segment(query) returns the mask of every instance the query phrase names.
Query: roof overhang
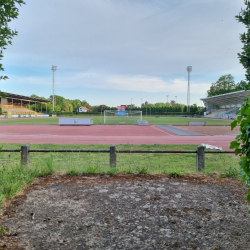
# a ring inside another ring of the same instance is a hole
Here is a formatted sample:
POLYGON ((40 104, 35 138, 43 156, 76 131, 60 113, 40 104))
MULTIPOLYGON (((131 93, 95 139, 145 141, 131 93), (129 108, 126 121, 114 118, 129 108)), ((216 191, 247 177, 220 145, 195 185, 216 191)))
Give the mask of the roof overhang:
POLYGON ((249 96, 250 90, 243 90, 241 91, 233 92, 220 95, 205 98, 199 99, 201 100, 205 103, 210 103, 216 105, 229 105, 236 104, 234 105, 241 104, 242 104, 245 98, 249 96))
POLYGON ((22 101, 20 100, 27 102, 31 102, 48 103, 52 101, 36 98, 34 98, 26 96, 19 95, 5 92, 0 91, 2 92, 0 93, 6 97, 4 97, 2 98, 11 99, 19 100, 22 101))

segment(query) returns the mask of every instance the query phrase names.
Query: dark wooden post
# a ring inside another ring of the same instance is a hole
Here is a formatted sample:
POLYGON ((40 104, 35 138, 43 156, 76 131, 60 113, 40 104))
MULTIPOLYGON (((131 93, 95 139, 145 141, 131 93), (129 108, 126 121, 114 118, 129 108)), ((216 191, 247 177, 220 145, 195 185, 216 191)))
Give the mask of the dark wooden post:
POLYGON ((115 145, 111 145, 110 148, 110 168, 116 168, 116 156, 115 145))
POLYGON ((205 168, 205 147, 200 145, 200 146, 197 147, 196 163, 196 171, 198 172, 202 172, 205 168))
POLYGON ((23 166, 27 166, 27 167, 29 166, 30 158, 30 154, 29 149, 30 151, 30 146, 29 144, 25 144, 21 146, 21 163, 23 166))

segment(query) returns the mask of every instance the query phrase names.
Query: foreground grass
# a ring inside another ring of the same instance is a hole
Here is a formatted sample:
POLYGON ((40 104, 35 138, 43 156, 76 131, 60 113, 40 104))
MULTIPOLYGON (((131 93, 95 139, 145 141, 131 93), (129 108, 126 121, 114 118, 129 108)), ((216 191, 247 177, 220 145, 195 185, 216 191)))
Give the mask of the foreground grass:
MULTIPOLYGON (((147 120, 148 121, 150 125, 188 125, 188 121, 206 121, 206 125, 230 125, 232 121, 225 120, 203 119, 194 118, 174 117, 143 117, 143 120, 147 120)), ((31 118, 9 119, 0 119, 0 125, 58 125, 58 119, 60 118, 54 117, 50 117, 48 118, 31 118)), ((111 117, 111 118, 107 120, 108 124, 134 124, 134 119, 130 121, 126 118, 116 117, 111 117)), ((104 124, 103 115, 102 117, 98 116, 74 116, 77 118, 93 118, 93 123, 96 125, 102 125, 104 124)), ((71 118, 75 118, 72 116, 68 117, 71 118)))
MULTIPOLYGON (((23 186, 33 181, 36 177, 48 175, 58 172, 72 175, 83 174, 97 174, 134 173, 144 174, 151 173, 167 173, 177 177, 179 174, 196 173, 196 154, 158 154, 154 153, 150 154, 117 154, 117 169, 109 169, 109 153, 31 153, 30 167, 20 167, 20 153, 8 153, 0 152, 0 206, 6 198, 12 197, 21 190, 23 186)), ((216 172, 221 174, 221 177, 231 176, 237 178, 239 174, 238 159, 232 155, 212 154, 206 154, 206 166, 205 173, 211 173, 216 172)), ((197 145, 130 145, 117 145, 116 149, 133 150, 131 149, 144 150, 192 150, 196 149, 197 145)), ((64 145, 42 144, 33 144, 30 149, 109 149, 108 145, 93 144, 91 145, 64 145)), ((16 144, 4 143, 2 148, 15 149, 21 148, 21 144, 16 144)))

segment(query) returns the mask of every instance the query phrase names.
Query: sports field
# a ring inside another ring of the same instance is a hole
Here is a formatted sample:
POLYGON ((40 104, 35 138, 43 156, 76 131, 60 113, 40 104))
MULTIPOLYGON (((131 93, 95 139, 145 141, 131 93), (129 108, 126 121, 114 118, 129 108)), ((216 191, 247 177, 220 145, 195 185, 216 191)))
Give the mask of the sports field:
MULTIPOLYGON (((224 120, 206 119, 200 118, 178 117, 143 117, 143 120, 147 120, 148 121, 150 125, 175 125, 179 126, 181 125, 183 126, 188 125, 189 120, 190 121, 206 121, 206 125, 210 126, 211 125, 218 125, 216 126, 225 125, 230 125, 232 121, 228 120, 224 120)), ((59 118, 55 117, 51 117, 47 118, 27 118, 5 119, 1 119, 0 121, 0 125, 57 125, 58 123, 59 118)), ((122 121, 120 117, 118 122, 117 117, 111 117, 107 120, 107 124, 110 125, 116 124, 117 125, 126 125, 130 124, 131 125, 135 124, 135 119, 127 118, 123 118, 123 120, 122 121)), ((94 125, 103 125, 104 123, 104 118, 100 116, 71 116, 67 118, 93 118, 93 121, 94 125)))

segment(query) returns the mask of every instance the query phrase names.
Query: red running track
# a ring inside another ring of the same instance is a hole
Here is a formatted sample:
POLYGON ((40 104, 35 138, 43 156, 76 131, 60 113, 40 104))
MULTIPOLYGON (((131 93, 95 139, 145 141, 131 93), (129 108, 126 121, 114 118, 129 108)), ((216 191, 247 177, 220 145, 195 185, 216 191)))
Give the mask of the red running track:
POLYGON ((17 143, 46 144, 199 144, 203 143, 221 147, 225 150, 229 149, 230 142, 235 139, 235 135, 217 136, 179 136, 155 126, 128 126, 124 125, 110 126, 107 125, 103 126, 99 125, 91 126, 69 126, 47 125, 0 125, 0 142, 17 143))

